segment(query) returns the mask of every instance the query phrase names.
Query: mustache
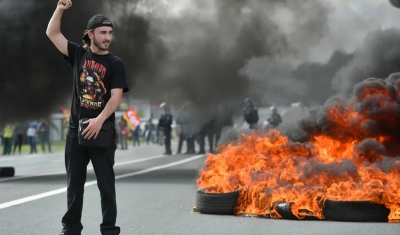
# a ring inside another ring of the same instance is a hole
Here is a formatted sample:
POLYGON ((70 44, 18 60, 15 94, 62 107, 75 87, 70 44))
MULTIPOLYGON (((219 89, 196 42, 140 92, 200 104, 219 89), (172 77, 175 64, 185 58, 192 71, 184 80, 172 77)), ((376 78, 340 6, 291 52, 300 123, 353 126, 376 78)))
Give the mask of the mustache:
POLYGON ((111 43, 111 41, 107 40, 106 40, 101 43, 111 43))

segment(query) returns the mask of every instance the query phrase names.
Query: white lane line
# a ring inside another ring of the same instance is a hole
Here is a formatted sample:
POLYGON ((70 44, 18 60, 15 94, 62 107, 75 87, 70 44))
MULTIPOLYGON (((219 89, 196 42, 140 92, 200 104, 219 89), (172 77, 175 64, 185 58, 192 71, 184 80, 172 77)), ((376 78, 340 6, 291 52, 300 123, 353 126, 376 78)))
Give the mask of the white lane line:
POLYGON ((9 157, 4 157, 0 158, 0 162, 14 160, 23 160, 35 158, 53 158, 59 155, 61 155, 65 153, 62 151, 57 151, 59 152, 47 153, 41 153, 30 155, 13 155, 9 157))
MULTIPOLYGON (((16 177, 1 179, 0 178, 0 182, 15 180, 22 179, 37 177, 44 176, 54 175, 61 174, 65 174, 66 172, 64 169, 63 171, 53 172, 42 174, 26 176, 16 177)), ((147 161, 160 158, 169 157, 171 157, 168 155, 160 155, 156 156, 144 158, 128 161, 125 162, 115 163, 114 166, 118 166, 130 164, 147 161)), ((89 170, 93 170, 93 168, 94 167, 90 166, 86 169, 89 170)))
POLYGON ((205 156, 206 155, 200 154, 202 155, 197 155, 190 158, 188 158, 175 162, 174 162, 167 164, 154 167, 153 167, 136 172, 124 174, 122 175, 116 176, 115 179, 119 179, 128 177, 132 176, 146 173, 157 170, 174 166, 181 164, 198 159, 205 156))
MULTIPOLYGON (((32 201, 37 200, 66 192, 67 188, 66 187, 58 189, 39 194, 19 199, 4 203, 0 204, 0 210, 32 201)), ((178 161, 146 169, 136 172, 120 175, 115 177, 115 179, 119 179, 146 173, 153 171, 178 165, 191 161, 204 157, 206 155, 198 155, 178 161)), ((96 180, 92 181, 90 181, 85 183, 85 187, 86 187, 97 184, 96 180)))

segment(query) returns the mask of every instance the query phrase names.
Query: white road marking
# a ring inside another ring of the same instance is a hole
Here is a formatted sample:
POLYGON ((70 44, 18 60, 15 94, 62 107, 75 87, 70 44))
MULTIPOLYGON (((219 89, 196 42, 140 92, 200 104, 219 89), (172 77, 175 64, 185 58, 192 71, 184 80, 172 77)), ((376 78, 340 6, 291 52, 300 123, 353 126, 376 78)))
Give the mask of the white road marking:
MULTIPOLYGON (((66 192, 67 188, 65 187, 63 188, 62 188, 46 192, 31 196, 11 201, 0 204, 0 210, 3 209, 17 205, 18 205, 32 201, 37 200, 66 192)), ((178 165, 204 157, 206 155, 198 155, 178 161, 158 166, 153 167, 136 172, 120 175, 115 177, 115 179, 119 179, 146 173, 153 171, 178 165)), ((97 184, 97 180, 93 180, 85 183, 85 187, 86 187, 97 184)))
POLYGON ((38 158, 45 157, 54 158, 54 155, 61 155, 65 153, 63 152, 55 152, 51 154, 47 153, 48 154, 44 153, 32 154, 31 155, 27 154, 21 155, 13 155, 9 157, 4 157, 0 158, 0 162, 5 161, 14 160, 19 159, 17 160, 22 160, 34 158, 38 158))
MULTIPOLYGON (((13 180, 30 178, 44 176, 54 175, 61 174, 65 174, 66 172, 64 169, 63 171, 53 172, 42 174, 26 176, 16 177, 1 179, 0 178, 0 182, 9 181, 13 180)), ((144 158, 128 161, 125 162, 115 163, 114 166, 118 166, 136 163, 140 162, 147 161, 160 158, 168 157, 168 155, 160 155, 156 156, 144 158)), ((93 170, 93 168, 94 167, 90 166, 86 169, 89 170, 93 170)), ((64 161, 63 159, 62 161, 64 161)))

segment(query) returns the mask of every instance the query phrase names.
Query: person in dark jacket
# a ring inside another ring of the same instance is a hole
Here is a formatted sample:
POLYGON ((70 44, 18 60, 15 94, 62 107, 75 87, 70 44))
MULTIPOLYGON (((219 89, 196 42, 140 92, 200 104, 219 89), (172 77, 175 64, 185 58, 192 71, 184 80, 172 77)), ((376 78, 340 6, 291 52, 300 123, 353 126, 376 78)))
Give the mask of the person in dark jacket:
POLYGON ((163 129, 162 130, 164 135, 165 148, 166 152, 163 154, 167 155, 171 155, 172 154, 171 145, 171 135, 172 127, 171 127, 173 119, 173 116, 171 112, 171 107, 170 105, 166 103, 163 103, 159 106, 163 108, 165 113, 162 115, 161 116, 159 120, 159 127, 163 129))
POLYGON ((246 98, 245 101, 245 107, 243 112, 243 116, 245 120, 249 125, 249 128, 252 129, 256 129, 259 119, 258 113, 258 109, 253 103, 250 99, 246 98))

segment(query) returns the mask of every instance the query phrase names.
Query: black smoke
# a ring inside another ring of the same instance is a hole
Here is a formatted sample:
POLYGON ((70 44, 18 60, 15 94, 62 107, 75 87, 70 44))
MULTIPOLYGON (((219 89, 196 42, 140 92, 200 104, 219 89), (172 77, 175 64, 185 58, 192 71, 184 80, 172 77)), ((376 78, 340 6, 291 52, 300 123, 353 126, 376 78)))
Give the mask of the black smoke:
MULTIPOLYGON (((177 18, 169 18, 155 12, 144 13, 139 10, 145 8, 151 10, 157 7, 157 3, 140 1, 116 0, 111 4, 107 1, 90 1, 73 1, 73 6, 65 12, 62 22, 62 32, 69 39, 76 42, 81 42, 81 37, 87 21, 92 15, 99 13, 106 15, 115 23, 115 38, 110 50, 123 59, 126 65, 133 97, 148 98, 154 101, 166 100, 173 102, 188 100, 198 104, 198 108, 205 109, 212 103, 222 101, 243 100, 243 97, 252 94, 249 80, 238 72, 250 58, 265 55, 272 57, 287 53, 297 54, 290 44, 288 39, 272 16, 276 9, 284 8, 301 15, 311 6, 316 17, 307 15, 299 24, 298 30, 294 34, 304 41, 309 31, 317 32, 310 41, 318 41, 322 36, 328 10, 323 4, 306 1, 300 4, 289 1, 217 1, 213 9, 207 8, 206 0, 193 2, 200 10, 216 12, 209 15, 214 20, 205 20, 189 13, 177 18)), ((32 1, 22 4, 9 0, 1 1, 1 51, 2 57, 1 68, 1 106, 0 123, 13 121, 37 119, 48 115, 69 101, 72 87, 70 67, 61 59, 60 54, 45 35, 47 24, 55 8, 55 1, 32 1)))
MULTIPOLYGON (((369 37, 367 44, 372 46, 372 53, 347 53, 338 49, 327 62, 313 63, 305 62, 295 66, 285 62, 288 58, 292 60, 312 56, 310 52, 313 47, 327 37, 329 29, 328 24, 331 5, 323 1, 278 1, 274 0, 262 1, 193 1, 188 9, 179 13, 177 18, 159 1, 122 0, 106 1, 73 1, 73 6, 65 12, 62 22, 62 32, 69 39, 79 43, 88 18, 93 15, 99 13, 106 15, 115 23, 115 37, 110 50, 124 60, 131 88, 130 97, 146 98, 156 102, 167 101, 179 103, 185 100, 193 102, 200 110, 211 110, 212 105, 221 101, 240 102, 245 96, 257 97, 262 101, 282 100, 287 103, 297 101, 322 103, 337 91, 332 88, 332 78, 334 78, 334 88, 344 93, 367 74, 367 76, 382 76, 395 70, 396 57, 397 53, 388 49, 395 42, 396 30, 381 30, 369 37), (365 55, 373 63, 375 59, 380 64, 361 72, 359 76, 355 65, 369 66, 360 62, 365 55), (296 19, 287 32, 287 24, 280 22, 286 18, 287 11, 296 19), (252 60, 263 57, 271 67, 264 68, 264 64, 252 67, 252 60), (388 48, 378 57, 374 57, 381 52, 375 48, 381 47, 388 48), (254 78, 253 74, 262 74, 258 80, 254 78)), ((69 102, 72 88, 71 70, 66 63, 62 61, 60 54, 45 34, 48 22, 55 8, 54 1, 41 1, 37 0, 21 3, 10 0, 2 0, 0 4, 1 75, 0 98, 0 124, 13 121, 37 119, 59 110, 61 106, 69 102)), ((368 50, 368 46, 361 50, 368 50)))

